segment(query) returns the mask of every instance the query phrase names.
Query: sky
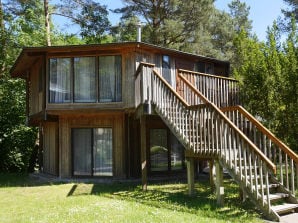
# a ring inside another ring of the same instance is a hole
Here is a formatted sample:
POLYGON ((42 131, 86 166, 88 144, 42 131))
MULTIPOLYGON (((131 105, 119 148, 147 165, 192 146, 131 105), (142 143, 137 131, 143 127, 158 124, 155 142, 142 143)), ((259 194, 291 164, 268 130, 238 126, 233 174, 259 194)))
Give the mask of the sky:
MULTIPOLYGON (((241 2, 245 2, 250 8, 250 14, 249 18, 254 22, 252 24, 253 28, 253 32, 257 35, 259 40, 264 41, 266 40, 266 35, 267 27, 272 25, 274 20, 275 20, 280 16, 282 16, 281 9, 285 9, 288 7, 283 2, 283 0, 241 0, 241 2)), ((113 9, 120 8, 124 6, 122 0, 96 0, 103 5, 106 5, 108 9, 113 9)), ((215 3, 216 8, 229 12, 228 4, 233 0, 216 0, 215 3)), ((115 14, 109 11, 109 19, 113 26, 119 22, 120 18, 120 14, 115 14)), ((61 21, 61 17, 57 19, 61 21)), ((54 18, 54 22, 56 22, 55 19, 54 18)), ((187 0, 190 1, 192 0, 187 0)))
MULTIPOLYGON (((250 5, 250 13, 249 20, 250 18, 253 22, 252 24, 254 33, 257 34, 258 38, 263 41, 266 40, 266 34, 267 28, 268 26, 272 26, 274 20, 276 20, 279 16, 283 16, 282 15, 281 9, 287 9, 287 5, 283 3, 283 0, 243 0, 240 2, 245 2, 249 7, 250 5)), ((229 11, 228 6, 228 4, 232 1, 230 0, 217 0, 215 3, 217 9, 223 10, 227 12, 229 11)))
MULTIPOLYGON (((282 15, 281 10, 283 8, 285 9, 287 6, 283 2, 283 0, 241 0, 250 6, 250 14, 249 18, 254 22, 252 24, 253 28, 253 32, 258 36, 259 40, 265 41, 266 35, 267 27, 272 25, 274 20, 275 20, 282 15)), ((107 5, 109 9, 119 8, 123 6, 122 0, 100 0, 100 4, 107 5)), ((216 0, 215 2, 216 8, 228 12, 228 5, 232 0, 216 0)), ((115 25, 119 20, 120 15, 115 15, 110 12, 109 17, 110 21, 115 25)))

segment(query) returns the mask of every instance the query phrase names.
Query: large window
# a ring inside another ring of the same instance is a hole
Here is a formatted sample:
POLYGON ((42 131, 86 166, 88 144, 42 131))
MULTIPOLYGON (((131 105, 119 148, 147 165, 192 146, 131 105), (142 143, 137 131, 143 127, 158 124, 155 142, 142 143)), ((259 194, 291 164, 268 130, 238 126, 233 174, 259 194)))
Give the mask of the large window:
POLYGON ((73 161, 73 174, 76 176, 113 176, 113 162, 112 129, 110 128, 76 128, 72 129, 73 161))
POLYGON ((96 57, 82 57, 80 58, 74 58, 74 102, 96 102, 96 82, 95 61, 96 57))
POLYGON ((121 56, 101 56, 99 57, 86 57, 64 58, 51 58, 49 61, 49 103, 84 103, 107 102, 120 102, 122 99, 122 79, 121 56))
POLYGON ((185 165, 184 162, 184 147, 182 146, 174 135, 169 133, 168 129, 162 128, 151 128, 149 134, 150 162, 150 171, 155 172, 162 171, 179 170, 183 169, 185 165))
POLYGON ((99 80, 100 102, 107 102, 111 101, 115 102, 117 101, 121 101, 121 57, 119 56, 102 56, 100 57, 99 58, 99 80))
POLYGON ((70 79, 71 75, 71 59, 69 58, 52 58, 54 59, 50 59, 50 70, 49 91, 49 101, 52 103, 63 103, 70 102, 71 100, 71 83, 70 79))

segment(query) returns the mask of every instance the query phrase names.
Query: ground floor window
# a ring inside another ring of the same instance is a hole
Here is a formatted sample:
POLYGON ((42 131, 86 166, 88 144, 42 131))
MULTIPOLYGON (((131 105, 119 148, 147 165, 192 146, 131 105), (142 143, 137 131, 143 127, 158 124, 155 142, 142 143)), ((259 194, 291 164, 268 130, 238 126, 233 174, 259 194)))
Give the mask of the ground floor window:
POLYGON ((112 128, 73 128, 72 131, 72 137, 73 159, 73 175, 78 176, 113 176, 113 157, 112 132, 112 128))
POLYGON ((150 164, 150 172, 166 171, 175 170, 180 170, 185 167, 184 160, 184 147, 182 146, 174 135, 170 133, 168 129, 164 128, 151 128, 149 132, 149 142, 150 164))

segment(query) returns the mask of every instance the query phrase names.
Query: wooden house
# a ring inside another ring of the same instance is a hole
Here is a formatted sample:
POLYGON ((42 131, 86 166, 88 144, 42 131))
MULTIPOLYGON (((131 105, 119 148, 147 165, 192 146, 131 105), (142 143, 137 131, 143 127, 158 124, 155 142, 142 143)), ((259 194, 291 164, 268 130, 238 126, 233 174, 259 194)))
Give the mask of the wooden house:
POLYGON ((11 76, 26 79, 27 116, 29 125, 40 127, 40 146, 43 154, 42 171, 62 178, 81 177, 102 177, 116 179, 141 178, 145 190, 147 183, 147 176, 153 175, 166 176, 180 173, 188 176, 189 194, 193 194, 194 178, 194 164, 196 159, 207 159, 215 163, 216 170, 215 179, 219 204, 223 196, 222 179, 222 167, 226 168, 230 174, 239 184, 244 193, 250 196, 270 219, 279 219, 280 214, 298 210, 298 206, 295 194, 298 184, 298 156, 278 139, 251 115, 239 105, 239 90, 237 81, 229 77, 229 66, 228 62, 160 47, 140 42, 74 46, 30 47, 24 48, 11 70, 11 76), (287 209, 272 205, 273 200, 286 199, 287 209))

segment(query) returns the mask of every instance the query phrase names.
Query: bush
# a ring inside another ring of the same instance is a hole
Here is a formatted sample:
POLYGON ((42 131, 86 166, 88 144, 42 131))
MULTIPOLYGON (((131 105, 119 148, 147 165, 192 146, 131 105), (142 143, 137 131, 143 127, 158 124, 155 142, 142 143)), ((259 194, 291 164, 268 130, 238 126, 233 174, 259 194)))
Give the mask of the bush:
POLYGON ((32 170, 32 166, 35 166, 35 159, 32 159, 32 155, 35 153, 34 149, 36 141, 37 132, 36 129, 27 127, 23 125, 21 125, 16 128, 12 130, 9 134, 5 134, 0 143, 0 158, 2 162, 0 162, 0 172, 27 172, 29 166, 31 166, 31 172, 32 170), (31 159, 31 164, 29 163, 31 159))

